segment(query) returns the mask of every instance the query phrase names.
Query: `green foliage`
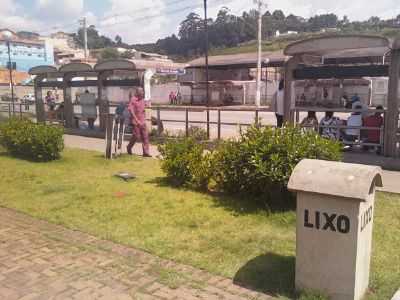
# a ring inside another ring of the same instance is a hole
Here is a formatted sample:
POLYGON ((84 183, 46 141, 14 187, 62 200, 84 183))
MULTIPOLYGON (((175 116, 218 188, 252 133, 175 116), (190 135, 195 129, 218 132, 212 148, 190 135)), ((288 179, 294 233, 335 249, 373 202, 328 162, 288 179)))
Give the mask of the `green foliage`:
POLYGON ((216 189, 232 194, 245 194, 255 199, 262 200, 264 204, 280 208, 292 205, 291 197, 286 187, 293 170, 300 161, 305 158, 337 161, 341 159, 341 147, 339 143, 325 139, 312 132, 303 132, 300 128, 288 127, 282 129, 264 128, 253 126, 237 140, 230 140, 219 143, 212 152, 205 151, 206 147, 193 137, 180 139, 168 142, 159 149, 162 156, 162 168, 172 182, 177 185, 186 185, 206 189, 211 181, 216 184, 216 189))
POLYGON ((211 154, 205 152, 205 147, 192 138, 184 138, 173 141, 169 141, 162 145, 159 145, 158 149, 163 159, 161 165, 162 170, 167 174, 167 177, 172 184, 179 186, 190 186, 196 188, 203 189, 207 188, 211 174, 211 154))
POLYGON ((36 124, 27 119, 21 119, 13 118, 0 125, 0 144, 9 151, 9 153, 15 156, 37 161, 50 161, 60 158, 60 154, 64 147, 63 138, 63 129, 56 127, 43 124, 36 124))
POLYGON ((100 60, 104 60, 117 59, 121 57, 120 54, 116 48, 106 48, 102 50, 99 56, 100 60))
POLYGON ((188 136, 192 138, 197 141, 204 141, 208 139, 207 135, 207 131, 204 128, 195 126, 190 126, 188 130, 188 136))
POLYGON ((299 297, 297 298, 300 300, 327 300, 329 299, 327 296, 320 292, 311 290, 306 290, 308 291, 303 291, 301 292, 299 297))
POLYGON ((214 173, 214 179, 221 190, 231 193, 244 193, 256 196, 263 195, 267 196, 266 201, 271 204, 271 201, 288 196, 286 187, 293 170, 300 161, 305 158, 337 161, 341 159, 341 144, 323 138, 313 132, 304 132, 298 127, 287 127, 280 129, 274 129, 269 127, 263 128, 253 126, 236 141, 233 140, 221 143, 216 150, 213 163, 214 173))

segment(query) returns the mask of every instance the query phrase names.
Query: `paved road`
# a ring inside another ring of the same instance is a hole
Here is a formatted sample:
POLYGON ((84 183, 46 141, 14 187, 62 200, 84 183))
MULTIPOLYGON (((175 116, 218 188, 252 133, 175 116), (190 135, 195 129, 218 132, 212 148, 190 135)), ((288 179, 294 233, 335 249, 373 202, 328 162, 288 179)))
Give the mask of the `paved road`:
POLYGON ((272 297, 249 290, 232 283, 232 280, 210 274, 204 271, 159 258, 138 250, 95 238, 95 237, 35 219, 8 209, 0 208, 0 299, 9 300, 86 299, 119 300, 140 299, 144 300, 157 299, 185 300, 200 299, 228 299, 233 300, 256 299, 273 299, 272 297))

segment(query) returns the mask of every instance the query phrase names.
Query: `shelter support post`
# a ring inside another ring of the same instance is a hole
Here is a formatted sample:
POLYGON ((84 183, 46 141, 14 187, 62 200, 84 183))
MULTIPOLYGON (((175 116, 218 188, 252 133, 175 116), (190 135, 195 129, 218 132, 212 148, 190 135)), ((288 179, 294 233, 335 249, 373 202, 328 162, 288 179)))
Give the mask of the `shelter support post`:
POLYGON ((44 103, 42 95, 42 88, 40 84, 44 78, 44 76, 39 76, 39 75, 35 78, 34 83, 35 105, 36 107, 36 118, 38 123, 44 123, 46 118, 45 116, 45 112, 44 103))
POLYGON ((106 130, 107 122, 107 115, 109 112, 109 106, 107 96, 107 90, 105 86, 104 87, 104 82, 110 74, 109 72, 100 72, 98 76, 98 97, 99 115, 99 119, 101 132, 106 130))
POLYGON ((64 104, 64 106, 65 128, 73 128, 74 124, 74 112, 72 100, 72 94, 71 81, 74 76, 74 74, 66 74, 63 79, 64 84, 63 88, 64 104))
POLYGON ((265 70, 265 105, 269 104, 268 103, 268 67, 266 67, 265 70))
POLYGON ((384 151, 385 156, 394 157, 396 156, 397 141, 396 137, 398 129, 399 113, 399 89, 400 57, 400 49, 392 50, 391 55, 391 63, 389 71, 389 79, 388 100, 388 104, 385 122, 385 126, 384 151))
POLYGON ((291 110, 293 93, 292 88, 292 84, 294 81, 294 71, 297 67, 300 61, 300 57, 298 56, 294 56, 288 60, 285 66, 285 74, 284 81, 285 79, 284 101, 284 122, 287 123, 293 123, 294 121, 294 114, 291 110))

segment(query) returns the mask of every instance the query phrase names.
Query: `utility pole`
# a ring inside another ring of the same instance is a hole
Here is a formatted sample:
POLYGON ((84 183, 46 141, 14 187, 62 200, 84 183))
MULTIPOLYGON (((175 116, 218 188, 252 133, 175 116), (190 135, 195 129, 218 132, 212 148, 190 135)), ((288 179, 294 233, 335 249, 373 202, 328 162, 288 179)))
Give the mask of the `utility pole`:
POLYGON ((15 115, 15 105, 14 92, 13 73, 12 75, 13 68, 13 64, 11 58, 11 52, 10 45, 11 41, 13 38, 13 34, 9 30, 5 30, 0 33, 3 35, 3 38, 6 42, 8 53, 8 61, 9 77, 11 93, 12 111, 13 115, 15 115))
POLYGON ((205 39, 205 55, 206 75, 206 95, 207 115, 207 132, 208 140, 210 137, 210 116, 209 109, 208 109, 210 100, 209 81, 209 63, 208 59, 209 45, 208 23, 207 10, 207 0, 204 0, 204 19, 205 39))
POLYGON ((261 105, 261 88, 262 66, 262 9, 264 5, 264 4, 263 0, 254 0, 258 7, 258 52, 257 69, 256 90, 256 107, 260 107, 261 105))
POLYGON ((10 40, 7 40, 8 57, 9 61, 8 63, 10 82, 11 93, 12 109, 13 115, 15 115, 15 108, 14 91, 13 74, 12 75, 13 69, 13 64, 11 60, 11 53, 10 44, 10 40))
POLYGON ((87 29, 87 20, 85 16, 81 21, 80 19, 80 25, 81 23, 84 33, 84 52, 85 62, 87 62, 88 56, 88 46, 87 29))

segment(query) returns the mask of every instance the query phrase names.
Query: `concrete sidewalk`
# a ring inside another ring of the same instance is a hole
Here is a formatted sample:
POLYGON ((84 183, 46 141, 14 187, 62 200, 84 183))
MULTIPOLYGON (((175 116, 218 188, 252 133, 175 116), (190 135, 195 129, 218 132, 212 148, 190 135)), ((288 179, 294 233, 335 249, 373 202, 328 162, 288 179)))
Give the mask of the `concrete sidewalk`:
MULTIPOLYGON (((66 147, 73 148, 103 152, 105 152, 105 141, 101 139, 84 137, 72 135, 64 135, 64 139, 66 147)), ((383 170, 383 179, 384 187, 380 190, 387 192, 396 193, 400 193, 400 172, 396 171, 383 170)), ((374 160, 370 159, 368 155, 364 155, 360 154, 359 155, 349 154, 345 153, 345 161, 347 162, 367 164, 378 165, 380 163, 379 159, 374 158, 374 160)), ((140 143, 135 145, 133 150, 135 154, 140 155, 142 154, 142 147, 140 143)), ((150 152, 153 157, 157 157, 159 153, 156 146, 151 145, 150 152)), ((127 142, 124 142, 123 149, 123 153, 126 153, 126 148, 127 142)), ((388 161, 384 160, 388 164, 394 164, 388 161)), ((398 163, 400 164, 400 159, 398 163)))

